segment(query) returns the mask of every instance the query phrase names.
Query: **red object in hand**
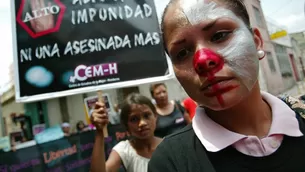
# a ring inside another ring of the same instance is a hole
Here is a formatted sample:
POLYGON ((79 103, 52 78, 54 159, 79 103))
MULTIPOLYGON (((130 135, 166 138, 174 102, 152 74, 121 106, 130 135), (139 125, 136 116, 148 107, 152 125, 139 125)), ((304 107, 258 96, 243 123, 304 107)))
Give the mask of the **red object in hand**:
POLYGON ((209 80, 211 80, 214 78, 214 74, 221 70, 223 68, 224 64, 224 60, 218 54, 211 50, 206 48, 205 48, 198 50, 195 54, 193 60, 193 65, 196 72, 199 76, 208 77, 209 80))

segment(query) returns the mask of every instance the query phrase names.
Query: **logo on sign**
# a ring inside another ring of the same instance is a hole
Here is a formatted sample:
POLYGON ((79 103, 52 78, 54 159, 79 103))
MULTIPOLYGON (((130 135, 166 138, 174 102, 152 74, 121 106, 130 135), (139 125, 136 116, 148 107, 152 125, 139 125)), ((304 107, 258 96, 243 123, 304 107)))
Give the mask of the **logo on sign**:
POLYGON ((106 64, 102 64, 90 66, 82 65, 77 66, 74 71, 74 76, 71 76, 69 80, 71 83, 75 83, 77 81, 86 81, 87 79, 101 77, 113 75, 118 74, 118 70, 117 63, 108 63, 106 64))
POLYGON ((16 19, 18 23, 31 37, 35 38, 46 35, 51 33, 56 32, 60 29, 60 27, 66 7, 59 1, 61 0, 21 0, 20 8, 18 10, 17 17, 16 19), (30 4, 25 4, 28 3, 30 4))

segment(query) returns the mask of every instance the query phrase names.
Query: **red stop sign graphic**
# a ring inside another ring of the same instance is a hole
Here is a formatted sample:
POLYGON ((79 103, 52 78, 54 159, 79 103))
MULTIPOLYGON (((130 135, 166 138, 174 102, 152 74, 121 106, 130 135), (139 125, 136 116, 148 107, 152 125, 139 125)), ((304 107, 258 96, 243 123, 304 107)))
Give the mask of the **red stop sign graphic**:
POLYGON ((32 38, 36 38, 42 36, 55 32, 57 32, 60 28, 66 8, 65 5, 60 2, 60 0, 52 0, 55 2, 53 3, 49 3, 44 0, 28 0, 30 4, 31 10, 27 11, 24 11, 25 6, 26 4, 26 0, 21 0, 21 2, 17 15, 16 20, 20 25, 32 38), (55 15, 58 15, 57 20, 55 16, 55 15), (31 27, 28 26, 30 25, 31 27))

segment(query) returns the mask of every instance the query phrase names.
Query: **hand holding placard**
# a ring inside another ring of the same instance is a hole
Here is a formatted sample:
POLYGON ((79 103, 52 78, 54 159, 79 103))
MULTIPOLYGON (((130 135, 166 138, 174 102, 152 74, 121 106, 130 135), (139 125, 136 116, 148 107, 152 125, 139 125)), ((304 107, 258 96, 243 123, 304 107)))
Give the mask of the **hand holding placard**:
POLYGON ((95 105, 95 108, 91 116, 91 120, 92 124, 94 124, 97 129, 98 132, 103 132, 104 136, 104 137, 108 137, 107 125, 109 122, 107 111, 107 109, 104 103, 104 102, 101 90, 100 92, 99 90, 98 95, 98 101, 95 105))

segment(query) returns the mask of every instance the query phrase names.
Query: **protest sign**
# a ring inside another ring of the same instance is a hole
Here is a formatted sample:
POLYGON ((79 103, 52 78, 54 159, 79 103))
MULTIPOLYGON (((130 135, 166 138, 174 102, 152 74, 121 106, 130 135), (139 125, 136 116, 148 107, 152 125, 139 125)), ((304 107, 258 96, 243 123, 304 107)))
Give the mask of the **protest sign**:
MULTIPOLYGON (((16 152, 0 152, 1 161, 0 162, 0 172, 18 171, 23 172, 41 171, 50 172, 56 172, 73 171, 86 172, 90 171, 90 165, 94 142, 95 137, 95 131, 90 131, 88 132, 81 133, 44 143, 17 150, 16 152)), ((118 143, 122 138, 118 138, 113 134, 120 131, 122 133, 127 132, 119 125, 109 125, 108 130, 111 135, 105 139, 105 155, 107 159, 114 145, 118 143)))
MULTIPOLYGON (((88 115, 89 117, 94 109, 96 101, 97 103, 98 101, 98 96, 90 96, 92 97, 88 97, 84 99, 84 102, 86 107, 86 111, 88 115)), ((103 94, 103 101, 106 107, 108 112, 112 111, 113 109, 113 107, 111 101, 109 101, 109 95, 107 94, 103 94)))
POLYGON ((155 7, 153 0, 64 0, 12 0, 13 21, 14 55, 16 82, 15 86, 17 102, 28 102, 82 93, 92 91, 125 87, 169 79, 173 77, 172 70, 168 66, 169 62, 165 55, 155 7))
MULTIPOLYGON (((111 124, 118 124, 119 122, 119 116, 114 110, 114 109, 113 105, 109 96, 109 94, 102 94, 103 99, 103 103, 104 103, 107 109, 109 120, 111 124)), ((98 102, 98 96, 92 96, 84 99, 85 109, 86 113, 86 117, 88 124, 91 124, 90 119, 89 121, 92 111, 93 113, 94 107, 96 102, 98 102)))

